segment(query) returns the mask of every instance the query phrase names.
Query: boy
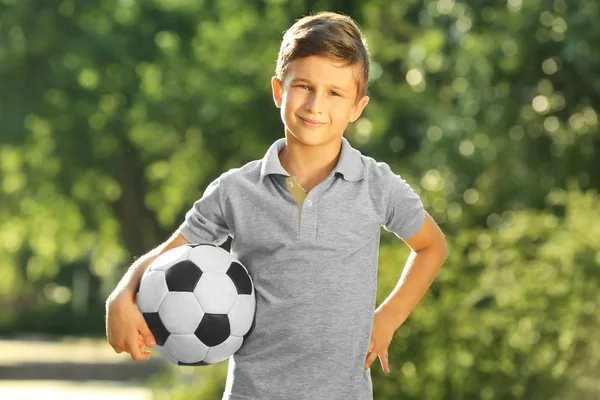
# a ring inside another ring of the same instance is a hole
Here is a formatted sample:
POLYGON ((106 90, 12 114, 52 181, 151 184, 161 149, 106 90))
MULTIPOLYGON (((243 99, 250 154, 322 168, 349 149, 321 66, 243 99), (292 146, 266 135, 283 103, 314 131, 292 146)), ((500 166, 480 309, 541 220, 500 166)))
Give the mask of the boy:
POLYGON ((143 348, 155 346, 151 333, 135 305, 134 292, 141 275, 159 253, 187 243, 209 243, 221 245, 230 234, 233 238, 231 253, 246 265, 254 281, 257 301, 256 326, 243 347, 230 358, 224 400, 373 399, 369 365, 378 357, 385 372, 389 372, 387 351, 394 333, 426 291, 447 254, 445 237, 423 207, 419 198, 406 182, 392 172, 387 164, 379 163, 355 150, 343 136, 347 124, 356 120, 368 102, 369 58, 364 37, 352 19, 335 13, 321 13, 298 20, 284 35, 272 84, 273 97, 285 127, 285 137, 273 143, 262 160, 256 160, 223 174, 209 185, 201 199, 195 202, 182 224, 170 239, 135 262, 107 301, 107 337, 116 352, 128 351, 134 360, 145 360, 151 354, 143 348), (397 287, 375 312, 379 239, 381 225, 402 239, 413 250, 397 287))

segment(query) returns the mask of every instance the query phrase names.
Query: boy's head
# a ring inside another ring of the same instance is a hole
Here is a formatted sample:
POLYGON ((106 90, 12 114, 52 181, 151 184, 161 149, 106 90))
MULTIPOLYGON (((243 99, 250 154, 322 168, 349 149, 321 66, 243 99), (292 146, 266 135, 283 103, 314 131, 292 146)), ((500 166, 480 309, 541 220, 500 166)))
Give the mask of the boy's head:
POLYGON ((369 57, 365 39, 357 26, 351 18, 343 15, 327 12, 323 12, 313 16, 304 17, 296 22, 284 35, 279 54, 275 76, 271 79, 274 100, 277 107, 281 109, 281 116, 286 128, 286 135, 290 134, 296 139, 306 144, 320 145, 340 140, 348 123, 353 122, 359 117, 369 100, 366 94, 369 77, 369 57))
POLYGON ((370 62, 366 39, 355 22, 348 16, 331 12, 322 12, 312 16, 307 16, 299 20, 285 32, 278 57, 275 75, 279 81, 283 82, 290 63, 297 59, 312 56, 320 56, 354 68, 357 92, 355 102, 361 99, 367 92, 370 70, 370 62))

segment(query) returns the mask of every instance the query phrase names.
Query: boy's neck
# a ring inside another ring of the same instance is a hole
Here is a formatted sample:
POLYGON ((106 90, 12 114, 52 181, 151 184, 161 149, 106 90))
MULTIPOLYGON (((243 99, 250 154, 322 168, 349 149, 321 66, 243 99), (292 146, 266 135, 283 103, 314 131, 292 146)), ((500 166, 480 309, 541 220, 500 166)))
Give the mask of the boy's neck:
POLYGON ((292 176, 296 176, 299 184, 306 190, 309 191, 316 186, 328 176, 337 164, 341 153, 341 140, 336 140, 326 144, 315 146, 308 146, 286 136, 286 145, 279 154, 279 159, 283 168, 292 176))

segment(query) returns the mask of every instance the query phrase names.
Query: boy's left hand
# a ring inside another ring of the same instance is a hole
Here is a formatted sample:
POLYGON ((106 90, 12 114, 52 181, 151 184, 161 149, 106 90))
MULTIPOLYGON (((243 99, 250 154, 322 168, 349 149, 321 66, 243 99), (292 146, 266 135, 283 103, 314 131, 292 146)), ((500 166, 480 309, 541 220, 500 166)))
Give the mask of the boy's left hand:
POLYGON ((377 357, 379 357, 383 370, 386 374, 390 372, 388 360, 388 349, 394 334, 396 328, 392 325, 390 318, 387 318, 383 310, 379 309, 375 311, 375 312, 370 343, 364 369, 368 370, 377 357))

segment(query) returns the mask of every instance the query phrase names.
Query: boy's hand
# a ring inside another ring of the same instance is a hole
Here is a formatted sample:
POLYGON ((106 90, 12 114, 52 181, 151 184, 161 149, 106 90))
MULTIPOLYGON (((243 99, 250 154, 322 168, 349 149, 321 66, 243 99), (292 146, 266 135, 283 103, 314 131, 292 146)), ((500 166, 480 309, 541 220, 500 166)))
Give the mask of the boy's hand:
POLYGON ((388 361, 388 349, 395 331, 395 327, 390 323, 391 319, 387 318, 382 310, 380 309, 375 311, 374 320, 372 330, 371 338, 368 351, 364 369, 368 370, 377 357, 379 357, 383 370, 386 374, 390 372, 388 361))
POLYGON ((106 308, 106 334, 109 343, 117 353, 126 352, 130 354, 132 359, 138 361, 147 360, 152 353, 143 349, 146 347, 154 347, 156 344, 154 338, 137 306, 134 295, 128 290, 123 290, 114 296, 112 294, 107 301, 106 308))

